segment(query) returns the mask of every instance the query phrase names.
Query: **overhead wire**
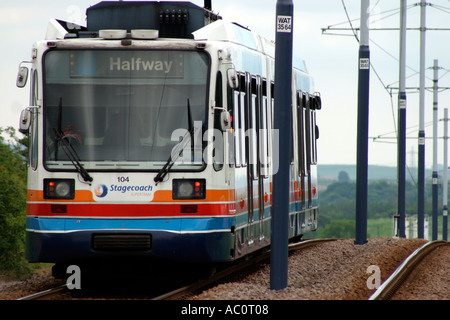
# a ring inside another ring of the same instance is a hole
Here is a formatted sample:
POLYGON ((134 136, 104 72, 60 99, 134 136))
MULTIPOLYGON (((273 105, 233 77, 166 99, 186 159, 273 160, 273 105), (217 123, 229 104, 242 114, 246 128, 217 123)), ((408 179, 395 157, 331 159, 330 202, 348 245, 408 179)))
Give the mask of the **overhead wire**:
POLYGON ((359 39, 353 26, 346 7, 344 0, 341 0, 341 2, 343 6, 347 19, 352 31, 354 36, 358 43, 359 43, 359 39))
POLYGON ((430 3, 430 7, 431 7, 444 12, 448 14, 450 14, 450 8, 445 7, 443 6, 430 3))
MULTIPOLYGON (((383 87, 386 91, 390 98, 391 104, 391 110, 393 119, 394 127, 395 128, 397 127, 395 118, 395 114, 394 107, 392 99, 393 99, 392 95, 389 91, 378 73, 372 63, 372 61, 370 61, 370 65, 372 70, 383 87)), ((359 39, 354 28, 348 13, 344 0, 341 0, 347 19, 355 38, 359 44, 359 39)), ((375 4, 378 5, 379 1, 375 4)), ((374 8, 373 6, 372 11, 374 8)))
MULTIPOLYGON (((383 81, 371 62, 370 63, 372 70, 390 97, 392 117, 394 125, 394 131, 397 138, 397 127, 395 117, 394 105, 393 101, 392 90, 390 91, 383 81)), ((355 29, 353 26, 352 21, 355 21, 359 19, 351 20, 344 0, 341 0, 342 5, 347 18, 347 22, 345 22, 329 26, 328 26, 327 30, 331 29, 333 26, 337 26, 345 23, 349 24, 354 37, 359 44, 359 39, 355 29)), ((389 12, 390 14, 377 20, 372 20, 372 22, 377 22, 383 20, 396 14, 401 10, 397 9, 391 9, 393 10, 384 11, 383 14, 389 12), (390 12, 397 11, 394 13, 390 12)), ((370 42, 376 45, 380 49, 391 57, 397 61, 400 61, 395 56, 391 54, 370 38, 370 42)), ((434 5, 430 3, 430 6, 450 14, 450 8, 434 5)), ((408 78, 420 73, 407 65, 406 67, 414 72, 414 74, 408 77, 408 78)), ((406 166, 409 173, 415 184, 414 178, 409 167, 406 166)), ((407 11, 408 10, 413 7, 420 5, 421 4, 417 3, 407 7, 407 11)), ((438 79, 440 79, 446 75, 450 72, 450 70, 444 69, 447 71, 438 79)), ((378 0, 374 6, 371 11, 379 4, 380 0, 378 0)), ((426 77, 430 80, 434 80, 428 77, 426 77)), ((322 29, 322 33, 326 30, 322 29)))

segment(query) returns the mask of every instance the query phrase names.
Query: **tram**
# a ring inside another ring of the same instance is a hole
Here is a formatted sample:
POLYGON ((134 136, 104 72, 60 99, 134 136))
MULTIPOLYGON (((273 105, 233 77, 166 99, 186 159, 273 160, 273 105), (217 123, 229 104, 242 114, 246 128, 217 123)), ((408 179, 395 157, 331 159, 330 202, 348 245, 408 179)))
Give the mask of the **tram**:
MULTIPOLYGON (((79 262, 112 258, 125 259, 133 257, 198 262, 220 262, 231 261, 270 245, 272 190, 272 176, 276 174, 279 140, 273 125, 274 59, 274 44, 238 24, 226 22, 209 10, 187 2, 123 2, 104 1, 87 9, 87 27, 55 19, 49 22, 46 38, 33 44, 31 60, 20 64, 17 85, 24 88, 29 79, 30 105, 21 112, 19 130, 30 137, 28 170, 26 234, 26 259, 31 262, 48 262, 63 266, 79 262)), ((298 237, 317 228, 318 212, 317 176, 317 141, 319 133, 315 113, 321 109, 321 96, 313 91, 312 80, 302 60, 295 58, 292 73, 292 143, 291 147, 289 237, 298 237)))

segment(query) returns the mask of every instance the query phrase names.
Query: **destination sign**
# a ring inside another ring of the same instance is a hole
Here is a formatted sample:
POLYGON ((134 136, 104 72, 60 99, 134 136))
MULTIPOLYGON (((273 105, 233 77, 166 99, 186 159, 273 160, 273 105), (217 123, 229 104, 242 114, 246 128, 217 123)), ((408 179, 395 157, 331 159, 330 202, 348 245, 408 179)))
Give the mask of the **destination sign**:
POLYGON ((75 51, 71 53, 70 58, 71 71, 70 73, 71 77, 127 78, 183 78, 184 74, 184 52, 174 51, 109 51, 75 51))

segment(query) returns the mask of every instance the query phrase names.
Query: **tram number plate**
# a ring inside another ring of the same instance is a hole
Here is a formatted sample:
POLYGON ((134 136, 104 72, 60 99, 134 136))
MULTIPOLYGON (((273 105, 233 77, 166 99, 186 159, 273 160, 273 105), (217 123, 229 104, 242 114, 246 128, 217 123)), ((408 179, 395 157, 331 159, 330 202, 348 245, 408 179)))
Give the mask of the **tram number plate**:
POLYGON ((119 183, 122 182, 130 182, 130 180, 128 176, 127 177, 123 176, 119 176, 121 177, 117 177, 117 179, 119 183))

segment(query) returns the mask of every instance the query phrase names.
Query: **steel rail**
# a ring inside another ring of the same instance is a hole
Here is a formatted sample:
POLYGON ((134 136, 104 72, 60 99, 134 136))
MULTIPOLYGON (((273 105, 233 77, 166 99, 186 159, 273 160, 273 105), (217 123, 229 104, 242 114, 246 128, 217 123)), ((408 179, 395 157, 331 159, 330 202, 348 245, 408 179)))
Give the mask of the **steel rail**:
POLYGON ((68 284, 64 284, 57 287, 46 290, 36 293, 17 299, 18 300, 42 300, 49 297, 53 295, 59 294, 68 290, 67 285, 68 284))
POLYGON ((450 243, 446 241, 438 240, 440 241, 432 241, 425 244, 417 249, 402 262, 402 263, 380 287, 370 296, 368 300, 389 300, 395 293, 403 284, 407 278, 412 272, 423 260, 427 256, 437 248, 441 246, 450 245, 450 243))

